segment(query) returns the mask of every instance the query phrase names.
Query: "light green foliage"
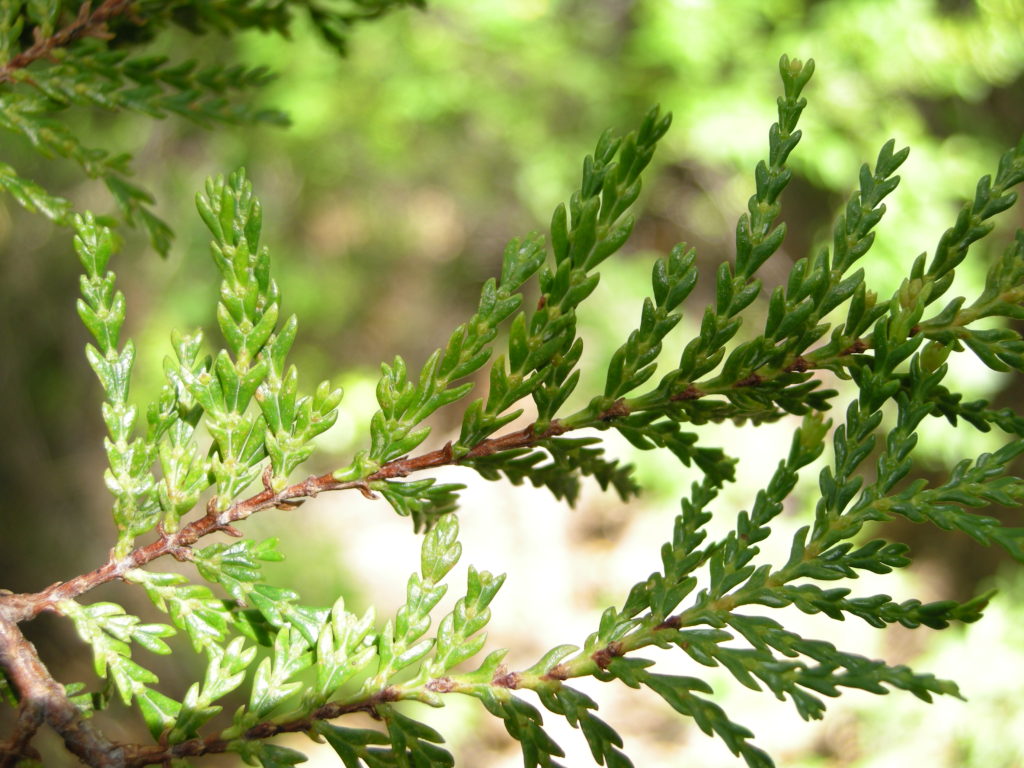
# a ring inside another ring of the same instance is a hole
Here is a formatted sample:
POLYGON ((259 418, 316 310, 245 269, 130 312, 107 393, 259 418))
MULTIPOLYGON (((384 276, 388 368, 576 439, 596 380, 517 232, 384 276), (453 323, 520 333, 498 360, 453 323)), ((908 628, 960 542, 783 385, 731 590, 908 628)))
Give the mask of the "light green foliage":
MULTIPOLYGON (((899 517, 965 533, 1024 562, 1024 530, 1006 527, 986 509, 1024 504, 1024 481, 1011 474, 1011 462, 1024 451, 1024 420, 1012 410, 969 402, 945 383, 952 354, 971 354, 997 372, 1024 371, 1024 340, 1003 321, 1024 317, 1024 232, 993 262, 979 296, 956 296, 936 311, 973 243, 992 232, 992 218, 1009 209, 1024 178, 1024 140, 984 179, 933 252, 913 260, 902 284, 889 299, 868 288, 862 266, 909 151, 886 142, 834 224, 830 245, 794 262, 784 282, 765 292, 761 269, 782 247, 787 228, 779 219, 814 63, 781 57, 777 122, 768 130, 768 156, 754 168, 753 193, 735 229, 735 256, 706 276, 686 243, 655 259, 639 322, 603 364, 604 385, 572 412, 566 406, 581 380, 577 311, 598 286, 601 265, 629 239, 642 177, 672 120, 655 107, 623 138, 607 131, 583 163, 580 185, 554 212, 548 232, 514 239, 505 250, 499 278, 484 281, 476 311, 412 376, 401 356, 382 365, 367 446, 340 468, 297 481, 295 474, 317 452, 315 438, 335 423, 342 395, 326 381, 306 393, 288 356, 299 329, 295 315, 282 319, 283 299, 262 234, 262 208, 243 171, 209 180, 196 201, 221 281, 215 316, 224 342, 210 347, 201 331, 173 333, 163 388, 147 409, 144 429, 128 396, 136 348, 121 338, 127 304, 108 268, 118 241, 108 222, 89 213, 73 216, 75 250, 83 267, 78 314, 93 339, 85 354, 100 381, 116 538, 107 564, 34 595, 0 596, 4 630, 49 609, 66 616, 91 650, 98 687, 74 685, 50 694, 74 713, 64 741, 77 747, 82 719, 113 698, 138 709, 153 744, 90 745, 116 765, 184 765, 209 753, 233 752, 249 765, 288 766, 306 760, 272 738, 301 732, 332 747, 346 768, 453 766, 442 736, 401 702, 443 707, 455 693, 475 699, 520 743, 525 767, 558 766, 564 751, 545 730, 540 706, 580 730, 597 765, 632 766, 621 737, 571 681, 579 677, 651 692, 751 766, 773 765, 751 729, 733 720, 704 678, 662 673, 643 649, 666 649, 706 667, 720 667, 745 688, 791 702, 802 719, 819 719, 842 690, 960 696, 957 684, 804 636, 771 615, 783 607, 871 625, 938 628, 980 620, 991 593, 961 603, 854 594, 848 580, 910 566, 909 547, 881 537, 874 526, 899 517), (665 449, 701 476, 684 498, 652 571, 603 612, 590 636, 552 648, 527 670, 509 670, 504 649, 485 653, 491 606, 506 577, 469 567, 464 592, 446 607, 447 579, 462 555, 458 511, 460 486, 421 475, 454 464, 490 480, 528 481, 574 504, 585 476, 627 501, 641 492, 630 467, 606 455, 601 434, 612 428, 642 451, 665 449), (237 525, 254 513, 285 516, 320 493, 354 491, 386 501, 423 533, 419 563, 387 563, 411 571, 403 605, 381 622, 372 607, 357 616, 339 595, 331 607, 309 605, 263 570, 284 557, 275 538, 255 542, 237 525), (789 450, 748 510, 732 511, 721 501, 721 489, 736 479, 736 459, 705 443, 700 426, 727 420, 752 426, 787 420, 794 424, 789 450), (964 460, 938 481, 912 476, 919 427, 933 416, 1007 434, 1002 448, 964 460), (819 472, 813 522, 794 532, 784 561, 773 562, 762 549, 804 471, 819 472), (201 654, 203 670, 179 701, 160 691, 158 677, 134 655, 135 645, 153 654, 201 654), (169 623, 150 623, 112 602, 83 603, 83 594, 115 578, 141 588, 169 623), (684 313, 701 320, 675 361, 655 379, 662 353, 684 313), (459 437, 427 451, 428 419, 444 408, 456 410, 459 437), (381 728, 363 729, 336 723, 359 711, 375 716, 381 728), (187 565, 178 573, 149 570, 151 562, 170 555, 187 565), (197 546, 201 538, 220 531, 238 539, 197 546), (735 520, 721 536, 709 532, 712 518, 735 520), (825 390, 821 371, 849 386, 825 390), (487 369, 487 392, 469 399, 487 369), (528 426, 503 432, 529 410, 528 426), (752 310, 766 293, 763 317, 752 310)), ((146 195, 124 181, 127 161, 87 150, 44 112, 71 103, 244 124, 267 116, 220 99, 229 87, 259 85, 267 73, 172 64, 109 48, 99 32, 119 5, 80 6, 83 46, 56 56, 30 80, 25 67, 2 70, 18 87, 0 107, 3 125, 38 137, 37 146, 79 160, 87 174, 103 177, 130 216, 139 215, 160 249, 167 232, 146 207, 146 195)), ((151 27, 289 29, 290 3, 136 3, 131 11, 151 27)), ((14 61, 25 22, 51 40, 62 16, 60 3, 1 3, 0 50, 14 61)), ((342 46, 347 25, 401 4, 384 1, 310 5, 311 18, 331 44, 342 46)), ((2 166, 2 183, 24 205, 63 221, 69 206, 2 166)), ((4 640, 0 695, 11 706, 26 699, 17 643, 4 640)), ((31 754, 14 738, 5 748, 16 760, 31 754)))
POLYGON ((79 315, 99 346, 86 345, 86 357, 100 380, 106 396, 102 412, 110 435, 105 444, 110 465, 105 477, 107 486, 116 499, 114 514, 119 533, 116 551, 125 555, 135 537, 151 529, 156 523, 157 506, 154 480, 150 471, 155 455, 155 441, 132 437, 137 415, 136 407, 128 403, 129 381, 135 358, 135 346, 130 340, 119 351, 118 337, 125 318, 126 307, 124 295, 114 289, 115 274, 105 270, 113 249, 114 237, 109 229, 99 228, 91 214, 76 219, 75 248, 86 271, 81 280, 82 299, 78 302, 79 315))
POLYGON ((78 633, 93 649, 95 675, 109 680, 124 704, 136 703, 152 735, 156 738, 172 723, 180 708, 179 703, 145 684, 158 682, 157 676, 131 659, 131 643, 134 642, 153 653, 168 654, 172 651, 160 638, 175 634, 175 629, 166 625, 156 624, 142 625, 137 617, 126 614, 122 607, 112 603, 97 603, 82 607, 72 601, 66 601, 60 605, 60 610, 72 620, 78 633))

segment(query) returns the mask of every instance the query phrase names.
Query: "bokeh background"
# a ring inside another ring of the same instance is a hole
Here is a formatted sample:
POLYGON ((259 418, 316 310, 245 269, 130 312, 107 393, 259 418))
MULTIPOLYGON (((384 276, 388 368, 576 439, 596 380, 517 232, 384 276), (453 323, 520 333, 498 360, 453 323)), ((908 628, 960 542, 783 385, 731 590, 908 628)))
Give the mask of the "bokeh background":
MULTIPOLYGON (((236 127, 207 132, 189 124, 81 111, 70 118, 90 142, 135 151, 137 177, 156 194, 159 210, 178 232, 171 255, 161 260, 135 232, 112 264, 129 304, 128 332, 140 348, 134 392, 141 404, 158 388, 170 329, 203 326, 215 341, 216 276, 192 199, 206 177, 245 165, 265 206, 264 240, 270 245, 286 313, 298 313, 301 329, 294 356, 307 387, 325 377, 347 389, 341 416, 308 468, 319 473, 341 465, 365 443, 378 363, 399 353, 415 368, 474 309, 481 282, 498 271, 505 242, 546 225, 553 207, 575 187, 582 158, 606 126, 628 131, 655 102, 674 113, 674 124, 648 173, 636 233, 622 253, 602 268, 602 284, 580 316, 586 346, 583 394, 602 386, 601 365, 637 322, 653 259, 682 240, 695 246, 706 272, 665 355, 675 358, 698 321, 715 266, 731 256, 735 221, 753 190, 752 167, 766 152, 782 53, 817 61, 783 212, 789 228, 786 244, 762 272, 767 286, 783 281, 791 263, 827 241, 832 219, 852 191, 858 170, 891 137, 913 148, 865 269, 882 296, 896 288, 916 254, 932 248, 978 180, 1024 132, 1024 5, 1018 0, 494 0, 434 0, 426 12, 401 12, 355 30, 349 57, 341 60, 300 21, 290 41, 267 35, 172 37, 159 44, 171 55, 268 65, 281 76, 257 98, 290 114, 291 128, 236 127)), ((722 705, 786 766, 1024 766, 1024 581, 1021 570, 963 537, 907 525, 882 532, 909 541, 918 560, 908 573, 853 585, 857 593, 960 600, 996 586, 1000 592, 982 623, 943 631, 887 629, 785 616, 796 627, 855 651, 956 679, 969 699, 927 705, 898 692, 884 698, 853 692, 836 702, 823 724, 803 725, 791 708, 706 669, 722 705)), ((0 444, 0 582, 15 591, 33 591, 101 563, 111 540, 97 384, 81 353, 87 337, 76 316, 77 269, 68 234, 0 199, 0 391, 4 437, 0 444)), ((467 483, 462 515, 466 564, 510 574, 498 600, 488 648, 509 647, 512 667, 527 666, 553 644, 583 641, 601 612, 653 569, 691 475, 669 457, 641 455, 613 441, 612 450, 637 464, 646 495, 629 506, 590 487, 574 511, 530 488, 506 488, 453 469, 444 478, 467 483)), ((386 505, 350 497, 318 499, 295 513, 271 512, 245 524, 254 536, 279 535, 288 560, 269 575, 299 590, 308 603, 329 604, 340 591, 357 610, 374 603, 384 617, 399 604, 420 543, 386 505)), ((606 719, 621 729, 637 766, 729 766, 739 762, 657 699, 590 685, 606 719)), ((793 422, 755 430, 711 426, 706 439, 740 458, 739 483, 719 499, 716 525, 725 532, 787 449, 793 422)), ((455 703, 431 716, 466 766, 518 766, 517 748, 474 702, 455 703)), ((35 159, 24 144, 0 135, 0 155, 86 208, 110 210, 104 191, 68 165, 35 159)), ((999 437, 930 423, 919 450, 922 472, 941 478, 952 461, 996 447, 999 437)), ((59 619, 44 617, 26 628, 64 680, 89 680, 88 661, 59 619)), ((1019 405, 1021 385, 963 358, 951 375, 971 395, 1019 405)), ((980 291, 986 264, 1024 220, 1018 208, 960 269, 960 290, 980 291)), ((815 500, 812 468, 767 553, 787 551, 787 533, 805 523, 815 500)), ((591 764, 582 736, 552 725, 572 767, 591 764)), ((188 685, 162 660, 148 658, 173 696, 188 685)), ((458 412, 439 417, 429 446, 441 445, 458 425, 458 412)), ((95 595, 148 611, 130 591, 109 587, 95 595)), ((338 758, 317 751, 315 765, 336 765, 338 758)), ((121 721, 115 734, 131 738, 135 723, 121 721)), ((669 671, 686 669, 677 658, 659 658, 669 671)), ((1004 510, 1008 522, 1021 525, 1020 512, 1004 510)))

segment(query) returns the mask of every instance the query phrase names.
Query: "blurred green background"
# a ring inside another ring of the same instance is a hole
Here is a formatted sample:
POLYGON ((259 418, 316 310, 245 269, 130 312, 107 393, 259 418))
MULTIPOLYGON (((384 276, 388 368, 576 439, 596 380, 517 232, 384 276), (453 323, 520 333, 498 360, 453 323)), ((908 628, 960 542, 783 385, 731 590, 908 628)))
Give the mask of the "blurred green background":
MULTIPOLYGON (((71 117, 90 142, 135 152, 137 177, 158 196, 158 209, 178 232, 171 256, 161 261, 134 232, 113 264, 129 307, 128 331, 139 347, 135 393, 141 403, 158 387, 170 328, 204 326, 215 340, 216 277, 192 199, 206 177, 245 165, 265 206, 264 239, 271 247, 286 312, 300 316, 296 361, 307 388, 326 377, 347 390, 342 417, 309 468, 321 472, 342 464, 365 439, 377 364, 398 352, 415 367, 474 309, 480 284, 499 269, 502 250, 509 238, 546 227, 552 208, 574 188, 582 159, 606 126, 625 132, 656 102, 675 114, 674 124, 647 175, 635 236, 603 270, 602 284, 582 316, 591 391, 601 384, 601 365, 637 321, 653 255, 690 242, 709 272, 731 255, 735 222, 753 188, 752 167, 765 153, 779 85, 777 63, 782 52, 818 63, 801 126, 805 137, 791 160, 797 176, 784 196, 787 243, 762 272, 768 287, 784 279, 792 262, 826 242, 833 217, 853 189, 858 169, 891 137, 912 150, 866 266, 869 284, 883 295, 896 288, 916 254, 932 248, 982 174, 994 172, 999 155, 1024 133, 1024 4, 1017 0, 736 0, 717 2, 694 0, 434 0, 426 12, 401 12, 355 30, 349 57, 341 60, 300 23, 291 41, 253 33, 234 39, 180 35, 158 43, 167 54, 267 65, 281 75, 257 99, 291 114, 291 128, 235 127, 206 132, 186 123, 82 112, 71 117)), ((0 384, 6 439, 0 442, 0 564, 3 587, 29 592, 100 563, 110 540, 98 387, 81 353, 86 337, 74 310, 78 276, 68 234, 0 199, 0 384)), ((782 765, 881 766, 906 763, 908 743, 929 744, 928 766, 1020 766, 1023 704, 1016 690, 1024 679, 1024 585, 993 553, 954 536, 907 528, 890 532, 907 538, 920 558, 919 578, 877 588, 930 599, 965 598, 995 583, 1004 590, 980 626, 851 650, 901 659, 961 681, 973 701, 929 708, 904 697, 854 697, 812 737, 796 737, 782 765)), ((641 518, 654 534, 646 549, 653 560, 687 480, 671 460, 623 453, 640 464, 648 502, 632 509, 590 494, 565 525, 608 556, 641 518)), ((293 554, 293 571, 277 570, 312 602, 327 602, 341 588, 365 603, 375 592, 343 550, 321 571, 300 566, 331 555, 336 540, 309 545, 302 525, 321 518, 297 514, 282 535, 293 554)), ((2 135, 0 156, 82 206, 106 212, 111 204, 98 184, 81 182, 74 167, 34 158, 24 145, 2 135)), ((657 733, 641 729, 627 744, 665 742, 639 765, 730 765, 725 750, 703 754, 703 736, 668 716, 657 733)), ((945 463, 995 446, 994 438, 934 427, 920 448, 925 470, 941 474, 945 463)), ((710 440, 743 442, 741 476, 756 477, 788 442, 785 429, 760 436, 719 429, 710 440)), ((965 359, 953 374, 970 394, 1020 404, 1020 387, 965 359)), ((1024 220, 1018 207, 961 269, 961 290, 980 291, 987 259, 1024 220)), ((471 765, 517 764, 500 737, 491 753, 465 728, 452 737, 471 765)), ((29 627, 47 659, 66 653, 55 619, 29 627)), ((597 598, 619 601, 631 582, 601 584, 597 598)), ((467 560, 492 569, 487 553, 468 553, 467 560)), ((437 422, 437 443, 458 418, 437 422)), ((749 505, 749 486, 727 498, 749 505)), ((672 358, 694 325, 683 323, 672 358)), ((708 279, 689 302, 702 307, 708 279)), ((756 708, 745 723, 761 735, 756 708)), ((88 674, 69 663, 69 680, 88 674)), ((633 577, 642 578, 651 566, 639 563, 633 577)), ((482 501, 470 514, 493 514, 482 501)))

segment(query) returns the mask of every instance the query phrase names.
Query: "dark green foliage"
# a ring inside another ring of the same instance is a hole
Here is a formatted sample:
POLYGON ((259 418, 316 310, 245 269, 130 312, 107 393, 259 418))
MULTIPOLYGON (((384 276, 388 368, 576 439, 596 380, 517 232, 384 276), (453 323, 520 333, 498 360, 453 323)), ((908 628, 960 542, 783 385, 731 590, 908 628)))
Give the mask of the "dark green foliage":
POLYGON ((621 737, 605 722, 590 712, 597 708, 597 704, 586 695, 565 685, 557 685, 550 691, 542 688, 537 691, 541 701, 547 709, 556 714, 564 717, 572 726, 580 729, 586 739, 596 763, 613 768, 622 768, 633 765, 621 750, 623 743, 621 737))
POLYGON ((579 495, 581 476, 593 476, 604 491, 611 485, 623 501, 638 494, 640 489, 633 478, 631 466, 620 466, 617 461, 604 458, 604 448, 596 447, 601 441, 597 438, 575 438, 553 437, 534 443, 545 450, 532 450, 525 448, 464 460, 462 464, 472 467, 485 479, 496 480, 503 475, 517 486, 527 479, 536 487, 547 487, 555 497, 574 505, 579 495))

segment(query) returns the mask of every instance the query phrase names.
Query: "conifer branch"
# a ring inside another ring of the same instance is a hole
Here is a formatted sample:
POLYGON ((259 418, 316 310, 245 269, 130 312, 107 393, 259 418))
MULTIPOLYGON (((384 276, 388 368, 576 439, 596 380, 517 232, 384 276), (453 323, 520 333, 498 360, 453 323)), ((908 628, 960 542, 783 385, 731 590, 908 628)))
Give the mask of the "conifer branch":
POLYGON ((79 8, 76 18, 65 27, 46 37, 39 38, 38 27, 34 31, 37 38, 33 45, 12 57, 0 67, 0 82, 13 82, 15 71, 27 67, 36 61, 50 58, 57 49, 64 48, 85 37, 93 37, 108 38, 106 23, 116 17, 129 13, 135 0, 105 0, 94 10, 90 1, 86 0, 79 8))
MULTIPOLYGON (((1024 232, 991 266, 980 297, 955 297, 936 313, 925 314, 949 288, 969 249, 1014 202, 1024 175, 1024 142, 1007 152, 939 242, 930 264, 922 254, 892 298, 880 301, 855 263, 869 251, 908 152, 889 140, 859 174, 859 183, 834 225, 830 245, 792 264, 787 280, 764 297, 758 273, 785 240, 782 204, 814 62, 781 58, 778 115, 735 232, 736 257, 718 266, 707 306, 692 309, 700 272, 695 250, 682 243, 655 260, 638 322, 606 362, 603 387, 572 414, 563 411, 582 379, 583 346, 575 313, 599 285, 601 264, 626 244, 635 223, 629 209, 672 117, 653 107, 624 137, 606 131, 583 163, 579 185, 552 216, 549 231, 510 241, 499 274, 483 284, 476 309, 413 374, 400 356, 382 365, 366 447, 339 469, 293 481, 337 416, 343 392, 326 381, 306 389, 288 356, 298 335, 298 318, 281 316, 282 298, 262 236, 263 210, 243 170, 209 179, 196 201, 221 283, 215 314, 221 337, 210 350, 201 331, 173 332, 160 393, 141 410, 129 395, 137 351, 123 335, 128 304, 109 266, 118 240, 107 226, 0 162, 0 184, 25 207, 75 227, 74 249, 83 268, 77 312, 92 340, 85 355, 100 384, 114 541, 105 564, 34 593, 0 592, 0 705, 15 707, 14 726, 0 746, 0 768, 40 759, 33 742, 45 725, 61 736, 69 753, 94 766, 167 765, 225 752, 264 768, 295 765, 305 756, 272 740, 280 734, 303 732, 333 748, 347 768, 455 765, 441 734, 394 705, 406 700, 442 707, 453 693, 475 698, 520 743, 526 768, 557 768, 564 751, 545 730, 541 711, 518 694, 533 690, 543 708, 581 731, 598 765, 631 767, 618 732, 596 715, 597 702, 569 684, 578 677, 649 690, 755 768, 773 765, 749 729, 731 719, 704 679, 659 673, 644 648, 673 649, 708 667, 721 666, 742 686, 790 701, 805 720, 823 717, 827 699, 853 687, 879 694, 898 688, 922 699, 960 695, 955 682, 865 657, 790 630, 770 614, 787 607, 837 620, 937 629, 980 620, 991 592, 960 603, 864 595, 826 583, 910 566, 906 544, 860 535, 895 517, 962 532, 1024 563, 1024 530, 1002 525, 989 508, 1024 506, 1024 481, 1010 469, 1024 450, 1024 420, 1012 409, 968 401, 944 384, 950 355, 969 349, 992 370, 1024 372, 1024 339, 1007 321, 1024 319, 1024 232), (527 669, 509 669, 504 649, 492 650, 471 670, 461 666, 484 651, 492 603, 506 577, 469 566, 461 594, 443 617, 438 611, 460 554, 458 484, 437 483, 430 470, 457 465, 489 480, 527 481, 575 504, 584 476, 628 499, 641 492, 628 466, 605 455, 600 432, 616 430, 638 450, 666 450, 700 472, 660 550, 660 566, 606 610, 581 645, 557 645, 527 669), (339 596, 330 607, 304 605, 298 593, 264 578, 265 565, 283 559, 276 539, 251 540, 238 523, 271 508, 287 514, 322 493, 348 490, 385 500, 424 534, 401 607, 379 621, 373 606, 357 616, 339 596), (727 420, 755 425, 790 415, 803 417, 772 476, 718 539, 707 531, 722 485, 735 479, 737 460, 705 441, 697 426, 727 420), (938 481, 909 478, 921 424, 937 416, 1006 434, 1001 448, 962 460, 938 481), (65 617, 88 648, 101 692, 56 680, 18 626, 45 612, 65 617), (819 464, 813 521, 792 534, 787 558, 774 562, 761 549, 808 466, 819 464), (132 653, 174 654, 165 639, 181 632, 206 665, 178 701, 132 653), (153 741, 115 744, 88 717, 113 697, 138 713, 153 741), (79 600, 97 587, 117 580, 141 588, 167 623, 149 622, 113 602, 79 600), (669 333, 691 312, 700 322, 675 363, 655 379, 669 333), (430 418, 444 408, 460 410, 458 437, 426 452, 430 418), (826 370, 855 387, 843 414, 824 418, 841 393, 824 388, 826 370), (350 728, 333 722, 358 711, 373 716, 381 729, 350 728), (506 433, 527 397, 537 409, 533 424, 506 433), (147 567, 168 555, 194 568, 162 573, 147 567), (763 326, 748 328, 757 300, 764 299, 763 326), (466 400, 485 368, 487 394, 466 400), (532 280, 540 291, 536 302, 525 300, 532 280), (220 531, 235 539, 208 543, 220 531), (229 705, 230 722, 215 719, 229 705)), ((82 146, 74 130, 49 115, 73 104, 183 117, 203 123, 276 119, 221 97, 231 89, 263 85, 268 72, 134 56, 132 34, 111 48, 108 25, 119 16, 152 32, 174 23, 193 32, 255 28, 287 32, 297 5, 329 43, 341 50, 350 26, 420 0, 364 0, 343 4, 121 0, 79 4, 76 19, 58 31, 59 1, 4 5, 1 14, 0 125, 104 180, 128 219, 138 217, 163 251, 171 232, 148 210, 152 198, 126 180, 127 158, 82 146), (35 44, 19 52, 24 24, 34 24, 35 44)))

